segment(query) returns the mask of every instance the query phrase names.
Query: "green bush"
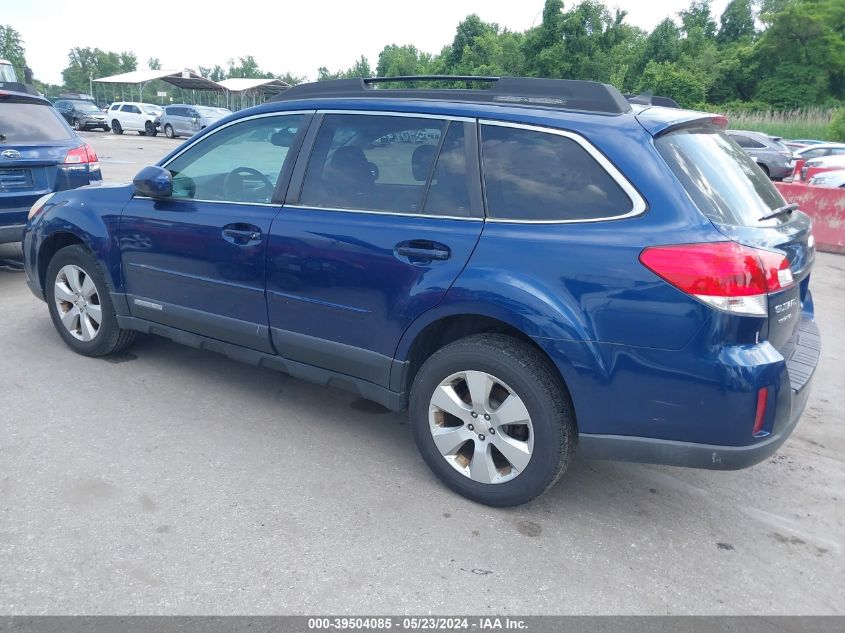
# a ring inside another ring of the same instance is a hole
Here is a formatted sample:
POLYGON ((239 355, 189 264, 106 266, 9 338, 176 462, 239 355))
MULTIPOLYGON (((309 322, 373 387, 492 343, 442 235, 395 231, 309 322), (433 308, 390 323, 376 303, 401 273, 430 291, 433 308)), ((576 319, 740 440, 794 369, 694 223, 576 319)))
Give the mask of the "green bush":
POLYGON ((837 110, 834 115, 828 128, 828 137, 832 140, 843 142, 845 142, 845 105, 837 110))

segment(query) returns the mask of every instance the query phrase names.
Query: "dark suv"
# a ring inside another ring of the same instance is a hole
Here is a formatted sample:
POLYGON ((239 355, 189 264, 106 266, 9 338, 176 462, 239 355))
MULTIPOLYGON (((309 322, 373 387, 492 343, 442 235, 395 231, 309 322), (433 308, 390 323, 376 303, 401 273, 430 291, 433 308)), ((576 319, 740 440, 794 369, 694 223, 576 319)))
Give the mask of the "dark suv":
POLYGON ((387 79, 347 80, 295 86, 275 100, 208 127, 128 184, 59 194, 35 207, 23 241, 29 286, 47 304, 56 329, 68 345, 85 356, 104 356, 126 348, 138 332, 150 333, 359 394, 395 410, 408 408, 415 442, 429 466, 448 486, 468 497, 494 506, 524 503, 555 483, 577 452, 583 456, 719 469, 748 467, 772 454, 794 429, 807 400, 820 349, 809 283, 814 251, 809 218, 785 202, 756 164, 726 134, 723 116, 630 103, 612 86, 582 81, 500 78, 487 89, 388 89, 387 79))
POLYGON ((89 101, 60 99, 55 102, 54 106, 73 128, 78 131, 92 129, 100 129, 106 132, 110 130, 106 114, 93 103, 89 101))

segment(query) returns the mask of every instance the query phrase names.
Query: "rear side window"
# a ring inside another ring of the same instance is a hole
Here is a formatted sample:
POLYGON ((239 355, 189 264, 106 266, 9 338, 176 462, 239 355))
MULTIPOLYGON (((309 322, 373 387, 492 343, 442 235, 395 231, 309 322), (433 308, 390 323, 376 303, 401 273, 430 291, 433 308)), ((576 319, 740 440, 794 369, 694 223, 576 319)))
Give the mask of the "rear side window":
POLYGON ((549 132, 487 124, 482 126, 482 158, 488 218, 524 221, 579 221, 611 218, 625 215, 633 211, 633 202, 621 187, 588 151, 572 138, 549 132))
POLYGON ((424 210, 425 215, 437 215, 463 217, 471 217, 471 211, 467 159, 465 141, 465 125, 461 122, 451 122, 442 144, 425 201, 424 210))
POLYGON ((0 143, 7 144, 32 143, 40 143, 66 140, 73 137, 73 133, 64 121, 61 115, 52 107, 45 105, 29 103, 16 103, 0 102, 0 143))
POLYGON ((762 222, 758 220, 786 203, 769 179, 749 156, 727 135, 709 127, 677 129, 654 139, 656 147, 700 211, 706 216, 717 223, 739 226, 771 226, 788 221, 788 216, 783 216, 762 222))
POLYGON ((400 212, 419 212, 422 207, 424 193, 447 121, 423 118, 350 114, 346 115, 326 115, 320 128, 308 166, 300 198, 300 204, 313 207, 400 212))

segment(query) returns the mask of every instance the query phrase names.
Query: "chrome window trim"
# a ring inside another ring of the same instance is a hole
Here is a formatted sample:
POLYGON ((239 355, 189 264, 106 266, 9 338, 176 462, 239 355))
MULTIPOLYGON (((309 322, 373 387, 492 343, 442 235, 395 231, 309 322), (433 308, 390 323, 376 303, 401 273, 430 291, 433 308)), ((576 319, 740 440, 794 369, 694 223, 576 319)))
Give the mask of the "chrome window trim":
POLYGON ((165 168, 180 156, 199 143, 211 137, 215 134, 231 126, 251 120, 278 116, 314 114, 315 110, 292 110, 288 111, 280 111, 256 114, 231 121, 194 140, 189 140, 185 146, 165 162, 158 166, 165 168))
MULTIPOLYGON (((482 145, 483 145, 483 126, 487 125, 520 129, 564 137, 574 141, 586 151, 607 173, 629 198, 632 204, 631 211, 618 215, 598 218, 552 220, 526 220, 489 217, 489 210, 485 222, 494 223, 519 224, 572 224, 604 222, 634 217, 644 214, 648 205, 636 189, 612 163, 594 146, 584 137, 573 132, 549 127, 486 119, 478 119, 482 145)), ((484 173, 483 154, 483 148, 481 148, 481 162, 482 178, 484 173)))
POLYGON ((482 222, 485 218, 477 217, 454 216, 408 212, 398 212, 356 209, 349 209, 329 207, 320 207, 295 204, 286 204, 283 209, 296 209, 314 212, 324 211, 350 213, 380 215, 410 217, 425 219, 444 219, 466 221, 473 221, 482 222))
POLYGON ((370 110, 348 109, 316 109, 320 114, 343 115, 347 114, 358 115, 368 115, 400 117, 420 119, 434 119, 448 121, 475 122, 477 118, 454 115, 445 115, 425 113, 390 111, 370 110))
POLYGON ((250 202, 246 202, 219 200, 212 200, 189 198, 178 198, 170 197, 156 198, 138 195, 134 195, 132 199, 149 200, 175 202, 197 202, 217 204, 224 204, 244 206, 272 207, 278 209, 284 206, 281 204, 250 202))

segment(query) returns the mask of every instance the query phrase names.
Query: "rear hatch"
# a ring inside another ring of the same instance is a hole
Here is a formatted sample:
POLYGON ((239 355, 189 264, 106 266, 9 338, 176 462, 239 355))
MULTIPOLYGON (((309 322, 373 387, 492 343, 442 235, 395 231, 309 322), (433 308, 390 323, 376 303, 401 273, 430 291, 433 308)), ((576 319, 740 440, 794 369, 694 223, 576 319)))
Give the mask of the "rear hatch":
MULTIPOLYGON (((655 137, 655 145, 698 208, 726 238, 750 247, 786 255, 794 284, 783 283, 787 288, 768 295, 768 318, 766 339, 788 359, 791 355, 802 324, 802 306, 807 298, 810 274, 815 255, 811 233, 811 220, 799 210, 787 211, 787 203, 769 179, 748 155, 716 125, 706 119, 667 129, 655 137)), ((790 274, 781 271, 786 282, 790 274)))
POLYGON ((61 117, 46 101, 8 93, 0 93, 0 211, 28 207, 41 196, 57 189, 65 189, 69 183, 59 182, 71 176, 58 168, 66 162, 69 149, 81 144, 61 117))

